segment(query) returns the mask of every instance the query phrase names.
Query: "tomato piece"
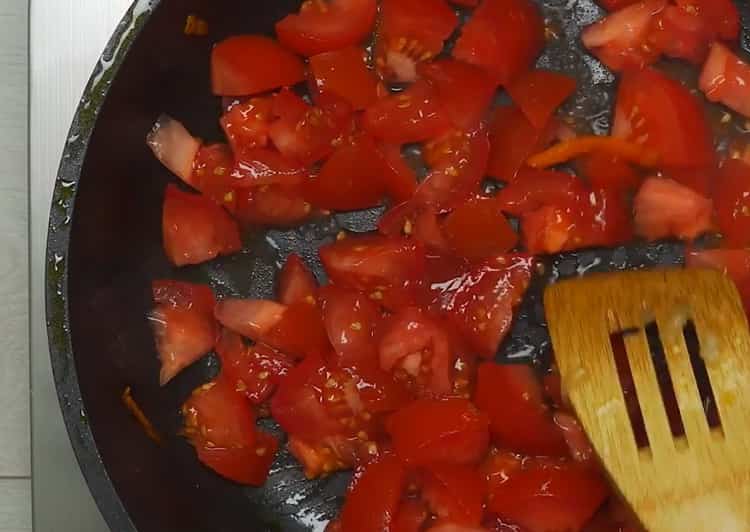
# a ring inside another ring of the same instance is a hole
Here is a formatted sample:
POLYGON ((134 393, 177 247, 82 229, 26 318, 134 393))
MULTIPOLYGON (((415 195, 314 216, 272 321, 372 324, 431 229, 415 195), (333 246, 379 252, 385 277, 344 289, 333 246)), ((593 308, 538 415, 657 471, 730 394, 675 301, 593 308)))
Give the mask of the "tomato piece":
POLYGON ((479 366, 474 400, 477 406, 489 416, 491 433, 495 444, 499 447, 534 455, 557 456, 567 456, 568 450, 563 434, 554 421, 549 408, 545 405, 541 383, 530 367, 523 365, 504 365, 492 363, 486 363, 479 366))
POLYGON ((373 71, 369 69, 365 61, 365 53, 363 48, 351 46, 349 47, 312 56, 309 61, 310 65, 311 82, 314 94, 324 93, 328 92, 337 94, 350 104, 354 110, 362 110, 375 102, 379 96, 378 81, 373 71))
POLYGON ((648 40, 653 47, 670 57, 684 59, 696 65, 701 65, 708 54, 709 44, 715 39, 706 19, 676 6, 667 6, 662 12, 658 14, 656 19, 652 24, 648 40))
POLYGON ((506 86, 531 66, 544 47, 544 22, 537 6, 529 0, 484 0, 474 12, 469 20, 464 26, 453 50, 453 57, 484 68, 498 83, 506 86))
POLYGON ((717 218, 718 227, 723 236, 722 242, 725 247, 732 248, 750 247, 750 165, 736 159, 727 159, 719 171, 715 185, 714 202, 717 218))
POLYGON ((472 526, 478 526, 482 520, 484 499, 486 494, 486 483, 477 469, 465 465, 437 464, 428 467, 422 479, 422 498, 426 500, 429 506, 440 521, 472 526))
POLYGON ((312 213, 312 206, 306 200, 301 187, 284 185, 264 185, 257 188, 238 189, 234 193, 237 199, 236 216, 243 224, 252 225, 286 227, 298 225, 308 219, 312 213))
POLYGON ((576 163, 579 173, 587 179, 593 189, 602 189, 624 191, 631 191, 636 189, 640 186, 641 178, 631 165, 618 157, 599 152, 595 152, 577 159, 576 163))
POLYGON ((372 138, 366 135, 361 135, 338 147, 323 165, 318 175, 306 185, 306 196, 310 202, 321 208, 343 211, 361 210, 379 205, 385 194, 385 185, 382 178, 384 171, 381 156, 372 138))
POLYGON ((284 86, 291 86, 305 79, 305 68, 302 60, 281 46, 275 40, 259 35, 240 35, 227 38, 214 46, 211 57, 211 76, 213 93, 222 96, 247 96, 264 92, 284 86))
POLYGON ((428 272, 425 283, 428 288, 427 296, 429 308, 448 317, 462 332, 472 349, 482 358, 491 358, 495 356, 512 323, 514 309, 520 302, 530 282, 533 263, 533 259, 525 256, 503 255, 472 265, 461 264, 455 265, 445 265, 445 257, 437 257, 430 263, 437 263, 438 268, 444 271, 428 272))
POLYGON ((401 503, 395 515, 390 528, 390 532, 422 532, 422 526, 427 520, 429 516, 429 511, 424 503, 415 499, 407 499, 401 503))
POLYGON ((487 172, 491 176, 501 181, 512 182, 529 157, 540 150, 549 138, 545 131, 535 128, 518 106, 502 106, 497 108, 490 126, 490 143, 491 147, 487 172))
POLYGON ((673 237, 688 240, 696 238, 712 229, 712 219, 713 201, 670 179, 652 177, 645 180, 634 200, 635 226, 638 234, 650 240, 673 237))
POLYGON ((594 452, 591 442, 577 419, 573 415, 559 411, 554 414, 554 420, 556 424, 561 430, 569 449, 570 456, 577 462, 593 464, 594 452))
POLYGON ((730 0, 675 0, 676 5, 685 11, 693 14, 699 18, 706 21, 713 33, 717 34, 721 39, 732 42, 737 40, 739 36, 741 23, 739 13, 736 5, 730 0))
POLYGON ((561 462, 527 461, 523 468, 512 474, 508 481, 491 489, 488 502, 489 509, 500 516, 517 524, 532 532, 547 532, 567 530, 580 530, 591 518, 608 496, 609 491, 606 483, 600 474, 588 467, 574 462, 561 462))
POLYGON ((400 93, 391 95, 380 100, 366 110, 363 119, 363 127, 366 132, 383 141, 398 144, 403 144, 428 140, 439 136, 450 128, 450 122, 448 116, 439 104, 437 93, 433 86, 427 81, 419 80, 400 93))
POLYGON ((244 299, 228 298, 221 301, 216 305, 215 312, 216 319, 225 327, 254 341, 258 341, 279 323, 287 310, 287 306, 268 300, 244 299))
POLYGON ((221 255, 228 255, 240 251, 242 247, 237 223, 224 210, 209 199, 200 195, 184 192, 174 185, 169 184, 166 189, 163 207, 162 221, 164 249, 169 260, 177 266, 202 263, 213 259, 221 255))
POLYGON ((342 526, 342 532, 380 532, 391 529, 391 524, 399 506, 399 501, 406 482, 406 469, 396 456, 387 456, 369 465, 355 482, 344 503, 341 513, 340 521, 342 526))
POLYGON ((726 249, 715 249, 713 250, 698 250, 690 251, 686 256, 686 263, 687 267, 699 267, 715 269, 721 271, 732 279, 736 285, 744 303, 746 313, 750 314, 750 250, 744 249, 738 249, 734 250, 726 249))
POLYGON ((386 428, 391 437, 396 453, 410 465, 426 465, 439 463, 456 464, 468 464, 477 463, 485 453, 489 444, 488 421, 487 416, 478 411, 470 401, 462 399, 418 399, 391 415, 386 421, 386 428))
POLYGON ((231 383, 220 378, 196 388, 182 407, 182 413, 184 421, 184 433, 193 443, 210 443, 219 448, 247 448, 252 447, 256 440, 255 416, 249 404, 244 397, 236 393, 231 383))
POLYGON ((378 236, 348 237, 329 245, 321 247, 319 252, 322 263, 331 281, 336 284, 365 292, 371 299, 390 308, 408 305, 414 298, 413 293, 424 271, 425 251, 419 243, 403 238, 389 238, 378 236))
POLYGON ((267 478, 278 448, 278 442, 276 438, 262 431, 258 431, 253 445, 248 447, 234 448, 211 447, 207 444, 200 444, 196 446, 197 455, 201 462, 223 477, 243 485, 262 486, 267 478))
POLYGON ((272 113, 273 117, 292 121, 297 121, 303 118, 306 113, 310 110, 310 105, 301 97, 287 86, 273 95, 272 100, 272 113))
POLYGON ((522 213, 521 220, 522 239, 525 250, 532 254, 556 254, 569 247, 576 224, 573 214, 567 209, 551 205, 546 205, 531 212, 522 213))
POLYGON ((384 185, 386 193, 394 203, 399 203, 404 202, 412 198, 417 188, 417 177, 415 172, 406 162, 401 154, 401 146, 394 144, 380 144, 379 149, 382 160, 384 185))
POLYGON ((704 64, 700 79, 700 88, 710 101, 719 102, 740 113, 750 118, 750 65, 741 59, 721 43, 716 42, 712 46, 708 59, 704 64))
POLYGON ((299 13, 288 15, 276 24, 277 37, 284 46, 302 55, 309 56, 340 49, 363 42, 372 30, 375 22, 377 7, 376 0, 331 0, 330 2, 320 1, 304 3, 299 13))
POLYGON ((417 190, 415 196, 417 202, 430 205, 440 211, 451 208, 476 194, 486 173, 490 147, 487 132, 482 128, 468 133, 456 132, 425 146, 424 155, 426 162, 433 168, 417 190))
POLYGON ((508 92, 515 104, 519 106, 529 121, 536 129, 543 130, 558 107, 574 93, 576 88, 576 80, 568 76, 545 70, 531 70, 522 74, 507 87, 508 92))
POLYGON ((307 176, 307 170, 300 164, 286 158, 275 150, 267 148, 244 148, 235 153, 235 160, 231 173, 218 181, 234 188, 255 187, 265 185, 279 184, 284 185, 296 185, 302 182, 307 176))
POLYGON ((649 39, 653 19, 667 7, 667 0, 643 0, 611 13, 585 29, 581 36, 584 46, 590 50, 596 57, 612 70, 619 71, 630 69, 640 69, 655 62, 660 56, 660 50, 649 45, 649 39))
POLYGON ((457 15, 444 0, 382 0, 381 5, 381 22, 376 43, 376 63, 382 76, 393 81, 412 82, 417 78, 417 65, 434 57, 442 51, 445 40, 452 34, 458 23, 457 15))
POLYGON ((356 366, 360 363, 368 363, 377 360, 377 351, 374 339, 375 330, 381 319, 381 312, 376 303, 362 293, 332 285, 327 285, 321 289, 321 294, 323 318, 329 339, 337 354, 339 365, 346 367, 356 366))
POLYGON ((318 290, 318 283, 316 278, 299 255, 293 253, 288 256, 284 266, 279 274, 278 281, 278 296, 279 302, 285 305, 289 305, 300 302, 306 302, 311 303, 315 301, 318 290))
POLYGON ((322 354, 330 351, 330 345, 319 308, 314 302, 306 301, 300 301, 287 307, 281 318, 267 333, 262 335, 261 341, 291 356, 299 358, 312 354, 322 354))
POLYGON ((231 105, 221 118, 220 123, 231 146, 234 153, 239 153, 242 149, 264 147, 268 144, 268 133, 272 116, 273 101, 271 98, 258 97, 242 102, 231 105))
POLYGON ((601 6, 610 11, 615 11, 633 4, 640 2, 642 0, 596 0, 601 6))
POLYGON ((193 169, 193 163, 201 146, 201 141, 191 135, 182 123, 163 113, 157 120, 152 129, 147 136, 147 144, 157 159, 169 170, 191 186, 195 186, 192 179, 193 169))
POLYGON ((668 167, 705 167, 714 165, 715 155, 711 133, 705 114, 705 110, 700 101, 678 82, 653 69, 647 69, 640 71, 628 71, 623 74, 618 91, 613 131, 613 135, 631 140, 657 151, 660 155, 661 164, 668 167))
POLYGON ((216 346, 216 351, 221 361, 221 378, 234 386, 235 391, 246 396, 253 404, 261 404, 270 398, 279 383, 293 367, 292 361, 282 354, 269 347, 262 344, 246 345, 240 336, 225 329, 222 334, 216 346))
POLYGON ((231 172, 234 165, 234 156, 228 144, 219 143, 202 146, 196 155, 193 164, 193 173, 190 179, 190 185, 219 206, 223 207, 233 215, 237 210, 237 196, 231 186, 227 184, 227 176, 231 172))
POLYGON ((427 63, 420 65, 418 71, 421 77, 429 80, 435 87, 441 104, 443 108, 455 127, 461 130, 473 130, 479 125, 495 95, 496 84, 480 67, 452 59, 446 59, 427 63))
POLYGON ((544 170, 524 170, 515 181, 501 190, 495 198, 499 206, 503 211, 515 216, 519 216, 544 206, 565 206, 588 194, 584 183, 574 175, 563 172, 544 170))
POLYGON ((414 379, 418 386, 424 386, 430 393, 438 396, 450 394, 453 390, 451 375, 454 359, 450 338, 441 328, 441 324, 417 308, 412 307, 401 310, 388 320, 383 330, 379 345, 379 355, 380 365, 383 370, 390 372, 397 368, 405 373, 407 378, 414 379))
POLYGON ((211 287, 176 281, 153 281, 152 287, 153 299, 156 306, 149 314, 148 318, 152 325, 157 348, 162 365, 160 373, 160 384, 164 385, 186 367, 192 364, 212 349, 216 340, 218 331, 212 312, 216 303, 211 287))
POLYGON ((502 213, 496 201, 488 198, 477 198, 459 206, 448 215, 443 223, 443 232, 449 245, 457 254, 470 259, 480 259, 508 252, 515 246, 518 240, 518 236, 502 213))

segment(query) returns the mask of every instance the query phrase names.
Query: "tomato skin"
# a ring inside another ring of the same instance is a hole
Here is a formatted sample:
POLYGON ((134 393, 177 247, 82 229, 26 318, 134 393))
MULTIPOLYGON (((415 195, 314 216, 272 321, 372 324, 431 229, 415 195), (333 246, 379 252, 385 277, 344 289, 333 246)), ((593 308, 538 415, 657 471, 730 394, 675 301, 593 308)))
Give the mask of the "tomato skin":
POLYGON ((474 12, 469 20, 464 26, 453 51, 453 57, 484 68, 499 84, 507 86, 511 81, 530 67, 544 47, 544 22, 536 5, 527 0, 484 0, 474 12))
POLYGON ((412 198, 417 188, 417 176, 413 169, 406 163, 401 154, 401 147, 398 145, 385 143, 378 146, 382 160, 384 185, 386 193, 391 199, 396 204, 407 201, 412 198))
POLYGON ((549 138, 545 131, 535 128, 529 121, 518 106, 502 106, 497 108, 489 129, 491 147, 488 166, 488 174, 497 179, 507 182, 511 182, 515 180, 520 169, 525 166, 525 162, 530 156, 539 151, 549 138))
POLYGON ((313 354, 322 354, 330 351, 330 346, 319 308, 315 302, 301 301, 287 307, 279 321, 265 334, 261 336, 261 341, 275 348, 292 357, 301 358, 313 354))
POLYGON ((354 367, 362 363, 371 363, 377 360, 377 352, 374 340, 375 330, 381 320, 381 312, 376 303, 362 293, 340 287, 336 285, 328 285, 321 288, 322 313, 329 339, 337 354, 339 366, 348 367, 354 367))
POLYGON ((712 32, 718 35, 720 39, 732 42, 737 40, 739 36, 741 24, 739 12, 735 4, 730 0, 675 0, 676 5, 685 11, 693 13, 698 17, 706 21, 712 32))
POLYGON ((318 283, 316 278, 299 255, 293 253, 288 256, 278 278, 278 287, 277 291, 279 302, 285 305, 289 305, 300 302, 314 302, 318 292, 318 283))
POLYGON ((201 263, 215 258, 220 255, 228 255, 240 251, 242 247, 237 223, 224 210, 209 199, 202 196, 181 191, 176 185, 168 184, 165 194, 162 217, 164 249, 169 260, 177 266, 201 263))
POLYGON ((390 529, 398 508, 400 498, 406 482, 406 469, 397 457, 391 455, 369 465, 362 473, 347 496, 341 511, 340 523, 342 532, 382 532, 390 529))
POLYGON ((470 401, 462 399, 418 399, 391 415, 386 422, 386 429, 391 436, 396 453, 410 465, 426 465, 439 463, 458 464, 468 464, 477 463, 485 453, 489 444, 488 421, 487 417, 476 409, 470 401))
POLYGON ((500 516, 522 526, 531 532, 554 532, 564 530, 580 530, 591 518, 608 496, 609 490, 605 481, 599 474, 588 467, 574 462, 530 461, 514 473, 507 482, 490 489, 488 504, 489 509, 500 516))
POLYGON ((558 107, 574 93, 576 88, 576 81, 571 77, 545 70, 531 70, 522 74, 509 85, 507 89, 514 103, 519 106, 528 120, 536 129, 543 130, 558 107))
POLYGON ((637 189, 640 184, 642 179, 630 164, 618 158, 602 153, 593 153, 576 160, 576 166, 579 171, 588 181, 593 189, 600 189, 630 191, 637 189))
POLYGON ((287 310, 286 306, 270 300, 262 300, 231 298, 226 298, 218 303, 215 309, 215 317, 223 326, 254 341, 258 341, 272 330, 281 320, 287 310))
POLYGON ((241 35, 228 38, 216 45, 212 51, 211 64, 212 87, 214 94, 222 96, 247 96, 264 92, 280 87, 293 85, 304 80, 305 70, 303 62, 296 56, 279 45, 275 40, 259 35, 241 35))
POLYGON ((363 119, 363 129, 376 138, 398 145, 423 141, 435 138, 450 129, 450 121, 446 112, 440 105, 436 90, 428 81, 419 80, 402 92, 390 95, 378 101, 366 110, 363 119))
POLYGON ((359 47, 349 47, 312 56, 309 61, 312 90, 314 94, 329 92, 335 93, 349 103, 355 111, 364 109, 375 102, 379 96, 378 82, 374 72, 369 69, 365 62, 365 52, 359 47))
POLYGON ((196 361, 212 349, 216 340, 218 331, 212 314, 216 303, 212 290, 207 286, 181 282, 180 281, 153 281, 152 287, 153 299, 156 306, 149 314, 162 366, 160 373, 160 384, 165 385, 183 369, 196 361))
POLYGON ((244 225, 258 225, 263 226, 286 227, 298 225, 310 217, 313 211, 310 203, 305 199, 302 188, 298 186, 278 185, 266 185, 251 189, 240 189, 233 192, 236 197, 236 216, 244 225))
POLYGON ((495 196, 495 200, 503 211, 515 216, 519 216, 547 205, 564 206, 576 201, 581 197, 586 195, 587 190, 582 181, 575 176, 564 172, 545 170, 524 170, 513 183, 503 189, 495 196))
POLYGON ((660 161, 663 166, 679 168, 692 167, 709 167, 714 165, 715 155, 712 137, 703 106, 700 101, 678 82, 653 69, 646 69, 641 71, 628 71, 623 74, 618 91, 613 131, 613 135, 635 141, 655 150, 660 154, 660 161))
POLYGON ((422 478, 422 498, 426 500, 433 512, 441 521, 470 526, 478 526, 482 520, 483 510, 483 505, 487 489, 485 480, 476 468, 463 465, 437 464, 428 467, 422 478))
POLYGON ((476 198, 459 206, 448 215, 443 224, 443 232, 449 245, 458 255, 471 259, 480 259, 508 252, 517 245, 518 237, 501 211, 496 201, 488 198, 476 198))
POLYGON ((259 148, 244 148, 234 153, 234 165, 230 173, 217 181, 233 188, 253 187, 276 184, 287 185, 296 185, 302 182, 307 176, 307 171, 303 166, 296 162, 288 159, 275 150, 266 148, 259 148))
POLYGON ((278 442, 275 437, 258 430, 253 447, 231 448, 211 447, 206 444, 196 446, 198 458, 201 462, 223 477, 243 485, 262 486, 267 478, 278 448, 278 442))
POLYGON ((670 179, 652 177, 645 180, 634 200, 635 225, 637 233, 651 241, 663 238, 674 237, 686 240, 691 240, 711 230, 712 226, 713 201, 670 179))
POLYGON ((220 119, 220 123, 233 152, 237 153, 246 148, 265 147, 268 142, 268 130, 270 125, 273 102, 272 98, 252 98, 244 102, 232 104, 220 119))
POLYGON ((708 59, 704 64, 699 83, 701 90, 710 101, 720 102, 745 116, 750 118, 750 65, 742 60, 721 43, 715 42, 712 46, 708 59))
POLYGON ((715 185, 714 202, 717 218, 718 227, 723 236, 722 245, 728 248, 737 248, 750 247, 750 165, 736 159, 727 159, 719 171, 715 185))
POLYGON ((326 10, 321 10, 314 5, 303 9, 297 14, 290 14, 276 24, 276 31, 279 41, 287 48, 305 56, 310 56, 358 44, 363 41, 372 30, 376 18, 377 6, 376 0, 333 0, 326 5, 326 10))
POLYGON ((650 44, 669 57, 684 59, 696 65, 701 65, 708 54, 709 46, 714 37, 705 19, 678 7, 669 5, 665 8, 663 12, 658 15, 656 20, 652 25, 648 39, 650 44))

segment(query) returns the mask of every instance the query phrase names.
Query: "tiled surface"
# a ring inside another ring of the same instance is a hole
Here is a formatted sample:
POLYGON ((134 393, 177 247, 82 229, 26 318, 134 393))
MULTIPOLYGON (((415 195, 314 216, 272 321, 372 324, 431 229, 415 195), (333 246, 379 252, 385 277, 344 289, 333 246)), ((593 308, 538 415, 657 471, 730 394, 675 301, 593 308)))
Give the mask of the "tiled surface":
POLYGON ((28 0, 3 0, 0 5, 0 70, 3 74, 0 84, 0 201, 0 341, 2 345, 0 352, 0 532, 17 532, 31 530, 31 480, 29 404, 28 293, 28 243, 27 160, 27 18, 28 0))

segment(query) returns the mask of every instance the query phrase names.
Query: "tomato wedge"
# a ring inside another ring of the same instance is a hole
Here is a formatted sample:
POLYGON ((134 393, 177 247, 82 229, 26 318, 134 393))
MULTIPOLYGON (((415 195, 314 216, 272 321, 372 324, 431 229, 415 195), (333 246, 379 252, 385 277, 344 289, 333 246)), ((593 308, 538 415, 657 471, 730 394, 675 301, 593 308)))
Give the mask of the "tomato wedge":
POLYGON ((148 134, 146 140, 147 144, 159 161, 169 170, 188 184, 195 187, 192 177, 193 171, 193 163, 201 146, 201 141, 191 135, 182 123, 166 114, 162 114, 155 123, 152 129, 148 134))
POLYGON ((406 483, 406 469, 396 456, 386 456, 379 461, 371 464, 363 471, 348 495, 341 511, 340 523, 342 532, 382 532, 386 530, 391 530, 391 524, 398 508, 401 495, 406 483))
POLYGON ((417 186, 417 177, 415 172, 407 163, 402 156, 400 145, 384 143, 379 146, 380 155, 382 156, 384 186, 387 194, 395 204, 407 201, 413 196, 417 186))
POLYGON ((735 3, 730 0, 675 0, 676 5, 685 11, 691 13, 707 22, 711 30, 717 34, 720 39, 732 42, 737 40, 739 36, 741 23, 738 9, 735 3))
POLYGON ((226 209, 232 214, 236 213, 237 196, 231 186, 227 182, 227 177, 230 173, 234 165, 234 157, 230 147, 222 142, 208 145, 201 146, 195 157, 193 164, 193 169, 189 184, 205 196, 226 209))
POLYGON ((240 484, 254 486, 263 486, 268 476, 278 448, 278 442, 275 437, 262 431, 257 431, 254 445, 250 447, 232 448, 213 447, 208 444, 197 444, 196 449, 199 460, 220 475, 240 484))
POLYGON ((276 24, 276 32, 279 40, 285 47, 302 55, 309 56, 340 49, 363 42, 372 30, 375 22, 377 7, 377 0, 331 0, 330 2, 320 1, 304 3, 298 14, 290 14, 276 24))
POLYGON ((228 298, 219 302, 215 310, 216 319, 225 327, 254 341, 258 341, 278 324, 287 310, 287 306, 268 300, 261 300, 228 298))
POLYGON ((474 12, 469 20, 463 27, 459 38, 453 50, 453 57, 484 68, 498 84, 507 85, 530 67, 544 47, 544 22, 537 6, 529 0, 484 0, 474 12))
POLYGON ((491 146, 487 173, 500 181, 513 182, 528 158, 542 149, 551 138, 548 132, 534 127, 520 108, 516 106, 501 106, 496 109, 491 123, 489 137, 491 146))
POLYGON ((483 510, 483 505, 487 490, 485 480, 476 468, 464 465, 439 464, 429 466, 422 477, 422 498, 426 500, 432 511, 441 521, 470 526, 478 526, 482 520, 483 510))
POLYGON ((277 185, 265 185, 257 188, 248 188, 236 190, 232 193, 236 198, 236 217, 243 223, 249 225, 288 227, 296 225, 301 223, 310 217, 313 211, 311 205, 306 199, 301 186, 277 185))
POLYGON ((284 185, 296 185, 302 182, 307 176, 307 172, 302 165, 286 158, 278 152, 272 149, 255 147, 257 148, 243 148, 235 152, 234 166, 230 174, 217 181, 233 188, 255 187, 265 185, 279 184, 284 185))
POLYGON ((673 237, 688 240, 693 239, 711 230, 713 204, 711 200, 672 180, 653 177, 648 179, 644 182, 634 200, 635 226, 638 234, 650 240, 673 237))
POLYGON ((279 274, 277 284, 278 290, 277 290, 279 302, 285 305, 289 305, 300 302, 306 302, 311 303, 315 301, 318 291, 318 283, 314 275, 299 255, 293 253, 288 256, 283 268, 279 274))
POLYGON ((487 198, 476 198, 456 207, 444 220, 442 230, 448 244, 457 254, 470 259, 480 259, 498 255, 509 251, 514 248, 518 240, 518 236, 502 213, 498 204, 495 200, 487 198))
POLYGON ((745 116, 750 118, 750 65, 742 60, 721 43, 716 42, 712 46, 708 59, 704 64, 700 79, 700 88, 710 101, 720 102, 745 116))
POLYGON ((272 116, 273 100, 269 98, 261 98, 255 97, 243 102, 233 103, 221 118, 220 122, 233 152, 237 153, 243 149, 261 147, 265 147, 268 142, 268 133, 272 116))
POLYGON ((243 35, 226 38, 214 47, 211 58, 211 69, 212 87, 214 94, 222 96, 248 96, 285 86, 293 85, 303 80, 305 76, 305 68, 302 60, 268 37, 257 35, 243 35))
POLYGON ((149 314, 148 318, 152 325, 161 362, 160 384, 165 385, 183 369, 196 361, 212 349, 216 340, 218 331, 213 315, 216 302, 211 287, 176 281, 153 281, 152 287, 153 299, 156 306, 149 314))
POLYGON ((162 222, 163 242, 166 254, 170 261, 177 266, 196 264, 211 260, 221 255, 228 255, 240 251, 242 247, 237 223, 222 208, 206 197, 181 191, 177 186, 171 184, 166 187, 163 207, 162 222))
POLYGON ((378 81, 374 72, 367 67, 365 60, 365 53, 362 48, 353 46, 312 56, 309 61, 312 90, 314 94, 330 92, 338 95, 350 104, 354 110, 362 110, 375 102, 379 96, 379 90, 378 81))
POLYGON ((750 247, 750 165, 735 159, 727 159, 719 171, 715 185, 714 201, 719 229, 723 236, 722 242, 725 247, 732 248, 750 247))
POLYGON ((517 77, 507 88, 509 94, 515 104, 519 106, 529 121, 536 129, 543 130, 558 107, 574 93, 576 88, 576 81, 571 77, 545 70, 531 70, 517 77))

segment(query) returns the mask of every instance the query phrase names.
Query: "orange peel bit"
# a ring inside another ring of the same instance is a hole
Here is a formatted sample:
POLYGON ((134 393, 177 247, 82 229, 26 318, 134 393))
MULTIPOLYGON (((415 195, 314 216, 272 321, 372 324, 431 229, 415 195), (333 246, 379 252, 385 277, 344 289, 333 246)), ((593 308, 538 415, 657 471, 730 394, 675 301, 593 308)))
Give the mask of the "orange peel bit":
POLYGON ((621 138, 609 136, 596 136, 591 135, 578 137, 561 142, 527 159, 527 165, 533 168, 542 169, 564 163, 581 156, 595 152, 605 153, 644 167, 651 168, 658 165, 660 157, 656 151, 648 147, 621 138))
POLYGON ((130 386, 127 386, 123 392, 121 397, 124 404, 144 430, 147 436, 158 445, 163 445, 163 440, 159 433, 156 430, 151 422, 137 403, 132 396, 132 391, 130 386))

